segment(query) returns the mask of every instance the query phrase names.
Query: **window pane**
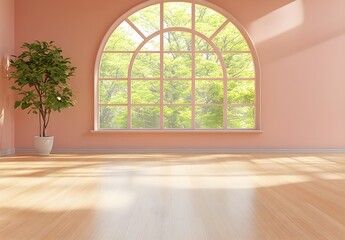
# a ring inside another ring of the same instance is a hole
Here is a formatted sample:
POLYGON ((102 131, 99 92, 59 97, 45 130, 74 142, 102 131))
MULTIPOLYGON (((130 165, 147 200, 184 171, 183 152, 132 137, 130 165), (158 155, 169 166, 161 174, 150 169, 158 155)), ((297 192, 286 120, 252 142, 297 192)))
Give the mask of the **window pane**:
POLYGON ((180 80, 170 81, 166 80, 165 82, 164 80, 164 103, 167 104, 176 104, 191 103, 191 85, 192 87, 191 81, 180 80))
POLYGON ((195 87, 196 103, 199 104, 219 104, 223 103, 224 98, 223 95, 223 85, 224 85, 223 81, 217 80, 197 80, 195 83, 195 87))
POLYGON ((196 128, 223 128, 223 107, 213 106, 196 106, 195 109, 195 120, 196 128))
POLYGON ((122 22, 116 29, 112 34, 109 39, 106 45, 105 50, 108 51, 134 51, 139 45, 143 40, 143 38, 126 22, 122 22))
POLYGON ((191 4, 189 3, 175 2, 164 3, 164 28, 175 27, 182 27, 191 28, 191 4))
POLYGON ((185 32, 175 31, 171 31, 169 32, 165 32, 164 35, 164 50, 173 51, 191 51, 192 41, 191 33, 185 32))
POLYGON ((99 103, 102 104, 122 104, 127 103, 127 81, 104 80, 103 80, 99 82, 99 103))
POLYGON ((221 51, 246 51, 250 50, 245 40, 242 35, 239 31, 232 23, 228 23, 227 26, 218 33, 213 40, 213 41, 221 51))
POLYGON ((171 107, 164 107, 164 128, 191 128, 192 126, 191 111, 191 107, 179 106, 175 106, 171 107))
POLYGON ((195 23, 196 31, 197 31, 209 37, 227 20, 224 16, 213 10, 204 6, 196 5, 195 10, 195 23))
POLYGON ((196 54, 195 54, 196 74, 197 77, 221 77, 223 76, 222 69, 217 56, 215 53, 204 53, 202 54, 198 53, 196 54))
POLYGON ((244 106, 242 107, 229 107, 228 110, 228 128, 254 128, 255 126, 255 120, 254 107, 252 106, 244 106))
POLYGON ((100 106, 100 128, 119 128, 124 129, 122 128, 127 128, 127 107, 125 106, 100 106))
POLYGON ((132 77, 137 78, 159 78, 160 76, 160 57, 159 53, 139 53, 136 58, 134 62, 132 73, 132 77))
POLYGON ((148 36, 153 33, 159 30, 160 28, 160 8, 159 4, 155 4, 157 5, 150 6, 143 9, 131 15, 128 19, 132 22, 133 22, 136 27, 146 36, 148 36))
POLYGON ((227 69, 227 73, 229 78, 254 78, 255 76, 255 72, 254 65, 252 57, 250 53, 244 53, 240 54, 224 54, 223 58, 227 69))
POLYGON ((131 100, 133 104, 156 104, 160 102, 160 82, 157 80, 146 80, 142 81, 136 80, 131 82, 131 100))
POLYGON ((159 128, 160 126, 160 107, 158 106, 143 106, 137 107, 139 106, 133 106, 132 109, 132 128, 159 128))
POLYGON ((160 51, 160 35, 159 35, 157 36, 156 36, 150 40, 146 43, 145 44, 140 50, 141 51, 160 51))
POLYGON ((100 65, 100 77, 103 78, 124 78, 128 76, 128 69, 132 54, 126 53, 103 53, 100 65))
POLYGON ((169 54, 164 54, 164 77, 167 78, 191 78, 192 74, 191 65, 191 54, 173 53, 167 53, 169 54))
POLYGON ((255 82, 252 80, 243 80, 239 81, 228 81, 228 103, 237 104, 254 104, 255 96, 255 82))

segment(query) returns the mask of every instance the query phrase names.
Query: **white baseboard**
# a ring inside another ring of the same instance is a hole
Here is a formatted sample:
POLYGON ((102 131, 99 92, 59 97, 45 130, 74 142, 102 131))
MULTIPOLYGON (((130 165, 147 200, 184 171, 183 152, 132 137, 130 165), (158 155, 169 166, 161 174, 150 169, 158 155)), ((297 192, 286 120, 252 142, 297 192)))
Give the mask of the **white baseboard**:
POLYGON ((0 157, 13 154, 15 153, 15 148, 10 148, 8 149, 4 149, 0 150, 0 157))
MULTIPOLYGON (((207 154, 209 153, 214 154, 221 153, 234 154, 246 154, 263 153, 296 154, 320 154, 324 153, 331 154, 336 154, 345 153, 345 148, 242 148, 236 148, 218 149, 204 148, 200 149, 194 148, 176 148, 172 149, 160 148, 136 149, 103 149, 99 148, 95 149, 85 148, 74 148, 72 149, 62 148, 60 149, 53 149, 51 153, 60 154, 128 154, 151 153, 194 153, 207 154)), ((32 148, 17 148, 15 152, 21 154, 34 154, 35 150, 32 148)))

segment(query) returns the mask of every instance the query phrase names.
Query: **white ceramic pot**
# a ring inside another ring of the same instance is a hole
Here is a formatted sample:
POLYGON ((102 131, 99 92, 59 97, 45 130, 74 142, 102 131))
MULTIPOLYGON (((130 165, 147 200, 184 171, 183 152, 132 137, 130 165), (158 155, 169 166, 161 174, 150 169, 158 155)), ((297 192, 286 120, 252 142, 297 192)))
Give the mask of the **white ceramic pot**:
POLYGON ((36 151, 38 155, 46 156, 50 156, 49 155, 52 149, 53 145, 54 137, 52 136, 47 137, 43 137, 35 136, 34 139, 34 144, 36 151))

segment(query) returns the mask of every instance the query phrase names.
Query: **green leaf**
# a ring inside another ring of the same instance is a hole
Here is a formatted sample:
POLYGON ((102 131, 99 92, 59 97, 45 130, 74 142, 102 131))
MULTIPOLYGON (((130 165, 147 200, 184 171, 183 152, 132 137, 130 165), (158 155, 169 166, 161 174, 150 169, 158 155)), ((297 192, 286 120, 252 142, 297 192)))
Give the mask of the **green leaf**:
POLYGON ((14 86, 11 86, 11 89, 14 90, 18 91, 22 89, 19 88, 14 86))
POLYGON ((16 101, 14 105, 14 108, 18 108, 20 106, 21 102, 22 101, 16 101))
POLYGON ((31 106, 33 104, 24 102, 21 104, 21 109, 24 110, 31 106))

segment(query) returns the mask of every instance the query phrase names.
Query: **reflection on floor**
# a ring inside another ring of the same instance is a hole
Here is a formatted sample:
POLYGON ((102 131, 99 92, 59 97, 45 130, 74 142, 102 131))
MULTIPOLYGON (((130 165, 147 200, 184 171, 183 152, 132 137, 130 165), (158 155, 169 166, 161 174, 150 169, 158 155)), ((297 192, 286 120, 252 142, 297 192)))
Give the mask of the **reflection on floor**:
POLYGON ((198 240, 207 239, 216 240, 289 239, 294 240, 305 239, 345 239, 345 155, 331 155, 223 154, 167 154, 61 155, 47 157, 27 156, 19 155, 0 158, 0 239, 9 240, 39 239, 126 240, 130 239, 159 240, 198 240))

